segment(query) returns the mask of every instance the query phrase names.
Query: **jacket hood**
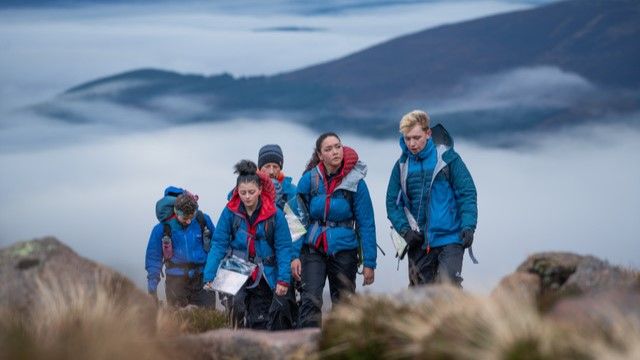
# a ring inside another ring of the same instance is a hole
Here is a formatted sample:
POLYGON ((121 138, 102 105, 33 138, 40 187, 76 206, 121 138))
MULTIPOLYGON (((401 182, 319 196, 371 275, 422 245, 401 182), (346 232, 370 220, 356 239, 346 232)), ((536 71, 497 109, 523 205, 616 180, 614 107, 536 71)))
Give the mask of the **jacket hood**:
MULTIPOLYGON (((262 190, 260 197, 262 204, 259 215, 257 219, 257 223, 272 216, 276 213, 275 196, 276 198, 275 188, 270 177, 265 173, 259 170, 256 173, 260 179, 262 190)), ((227 205, 230 210, 235 213, 239 213, 239 211, 241 200, 236 186, 233 191, 231 198, 227 205)))

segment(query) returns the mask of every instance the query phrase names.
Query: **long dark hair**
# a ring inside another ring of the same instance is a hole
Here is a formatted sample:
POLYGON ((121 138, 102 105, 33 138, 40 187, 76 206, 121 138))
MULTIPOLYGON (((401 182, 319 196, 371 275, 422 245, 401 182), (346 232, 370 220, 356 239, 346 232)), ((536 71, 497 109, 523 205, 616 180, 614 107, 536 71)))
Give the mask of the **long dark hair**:
POLYGON ((236 186, 237 186, 241 183, 248 183, 253 182, 259 187, 261 187, 261 181, 258 175, 256 174, 257 170, 257 165, 250 160, 242 160, 234 166, 235 170, 234 173, 238 174, 236 186))
POLYGON ((340 138, 335 132, 325 132, 318 137, 315 143, 315 148, 310 159, 306 165, 305 172, 312 169, 320 163, 320 159, 317 153, 321 152, 321 145, 324 140, 329 137, 336 137, 341 142, 340 138))

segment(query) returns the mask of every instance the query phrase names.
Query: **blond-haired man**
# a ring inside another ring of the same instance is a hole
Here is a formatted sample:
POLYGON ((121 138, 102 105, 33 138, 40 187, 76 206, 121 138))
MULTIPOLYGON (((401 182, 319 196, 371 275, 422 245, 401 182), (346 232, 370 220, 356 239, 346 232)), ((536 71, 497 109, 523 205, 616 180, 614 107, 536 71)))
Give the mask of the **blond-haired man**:
POLYGON ((399 126, 401 134, 400 145, 402 152, 392 171, 388 186, 386 198, 387 215, 396 231, 404 238, 408 245, 409 279, 410 285, 428 284, 437 281, 449 281, 459 286, 462 281, 461 271, 464 249, 472 246, 477 220, 477 192, 472 178, 462 159, 453 149, 453 140, 441 124, 430 128, 430 118, 424 111, 415 110, 403 115, 399 126))

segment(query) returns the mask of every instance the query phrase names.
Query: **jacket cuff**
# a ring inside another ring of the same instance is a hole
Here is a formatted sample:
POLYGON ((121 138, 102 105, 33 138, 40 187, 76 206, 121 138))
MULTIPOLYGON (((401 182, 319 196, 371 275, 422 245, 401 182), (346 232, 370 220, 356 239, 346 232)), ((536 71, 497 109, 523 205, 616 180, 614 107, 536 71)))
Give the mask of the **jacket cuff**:
POLYGON ((284 286, 288 288, 290 286, 288 282, 284 281, 277 281, 277 284, 283 286, 284 286))

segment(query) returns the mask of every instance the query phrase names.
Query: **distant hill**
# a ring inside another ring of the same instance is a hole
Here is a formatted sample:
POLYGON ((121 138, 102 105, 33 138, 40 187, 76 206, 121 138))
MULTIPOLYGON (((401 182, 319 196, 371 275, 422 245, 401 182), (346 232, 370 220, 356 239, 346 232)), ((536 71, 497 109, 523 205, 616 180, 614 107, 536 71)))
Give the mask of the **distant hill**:
POLYGON ((207 108, 200 112, 190 111, 172 118, 180 122, 225 120, 235 116, 275 113, 318 129, 357 130, 373 136, 396 136, 397 121, 404 112, 419 107, 431 112, 435 121, 442 122, 457 134, 481 140, 485 140, 524 131, 555 129, 562 126, 622 117, 640 122, 640 83, 640 2, 635 0, 572 0, 435 28, 397 38, 337 60, 278 75, 237 78, 224 74, 214 76, 184 75, 166 71, 147 69, 129 72, 83 84, 71 89, 49 103, 38 106, 40 112, 71 121, 92 121, 71 109, 67 104, 80 101, 105 101, 154 112, 160 98, 183 97, 200 100, 207 108))

